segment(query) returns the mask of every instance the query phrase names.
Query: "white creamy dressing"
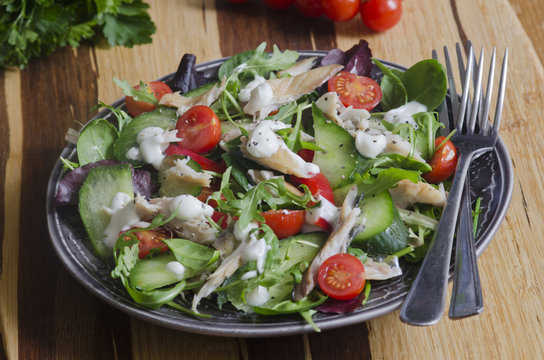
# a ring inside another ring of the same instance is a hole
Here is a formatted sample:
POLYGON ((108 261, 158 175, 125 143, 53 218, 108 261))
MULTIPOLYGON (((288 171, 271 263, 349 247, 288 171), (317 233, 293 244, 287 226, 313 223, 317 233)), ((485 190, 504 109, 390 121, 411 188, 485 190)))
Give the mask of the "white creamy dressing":
POLYGON ((240 91, 238 97, 240 101, 245 102, 249 102, 251 97, 251 92, 255 89, 261 84, 267 81, 264 77, 258 75, 242 89, 240 91))
POLYGON ((248 271, 241 276, 240 279, 243 280, 250 279, 256 277, 258 274, 256 270, 250 270, 252 271, 248 271))
POLYGON ((316 224, 320 218, 324 219, 331 225, 335 223, 339 215, 340 209, 333 204, 325 198, 320 195, 316 198, 319 200, 319 204, 315 207, 306 210, 306 215, 305 220, 306 224, 312 226, 316 224))
POLYGON ((256 158, 266 158, 271 156, 278 152, 281 149, 289 154, 287 155, 295 162, 295 166, 308 176, 309 178, 310 174, 315 174, 320 172, 319 167, 315 164, 306 162, 297 154, 291 151, 284 142, 282 138, 273 131, 288 128, 290 126, 279 121, 265 120, 259 122, 257 126, 251 131, 246 148, 249 154, 256 158))
POLYGON ((178 280, 182 280, 184 276, 185 272, 186 269, 184 265, 177 261, 173 261, 166 264, 166 269, 170 272, 175 275, 178 280))
POLYGON ((256 261, 257 267, 257 272, 261 274, 264 270, 264 265, 268 251, 271 247, 267 244, 264 238, 257 239, 254 233, 250 235, 250 242, 248 246, 243 250, 242 254, 242 258, 243 262, 256 261))
POLYGON ((259 284, 256 288, 245 295, 245 299, 247 303, 248 304, 252 306, 258 306, 262 305, 267 302, 270 298, 270 294, 266 288, 260 285, 259 284))
POLYGON ((356 132, 355 139, 355 146, 359 153, 365 157, 370 158, 374 158, 385 150, 387 141, 385 135, 380 133, 376 134, 359 130, 356 132))
POLYGON ((424 105, 416 101, 411 101, 397 108, 392 109, 385 113, 384 118, 387 121, 394 124, 400 123, 404 123, 412 125, 416 129, 419 127, 412 116, 418 113, 427 111, 427 107, 424 105))
POLYGON ((176 138, 177 130, 164 130, 159 127, 147 127, 140 131, 140 132, 137 136, 137 141, 139 145, 139 148, 133 147, 128 150, 125 156, 131 160, 142 160, 150 164, 158 170, 165 156, 164 152, 171 142, 177 142, 182 139, 176 138))
POLYGON ((172 199, 169 206, 172 213, 177 211, 176 218, 181 221, 188 220, 196 218, 203 216, 207 216, 211 217, 214 211, 212 207, 202 202, 195 197, 191 195, 184 194, 176 197, 172 199))
POLYGON ((113 198, 111 208, 105 208, 104 210, 111 215, 110 221, 104 232, 104 244, 108 247, 112 249, 120 233, 127 230, 132 226, 140 222, 140 218, 136 211, 135 203, 128 194, 121 192, 117 192, 113 198))
POLYGON ((233 229, 233 234, 236 240, 240 242, 244 242, 248 240, 249 240, 249 235, 250 231, 259 227, 259 224, 256 222, 250 222, 248 226, 247 227, 242 229, 239 222, 238 221, 234 224, 233 229))

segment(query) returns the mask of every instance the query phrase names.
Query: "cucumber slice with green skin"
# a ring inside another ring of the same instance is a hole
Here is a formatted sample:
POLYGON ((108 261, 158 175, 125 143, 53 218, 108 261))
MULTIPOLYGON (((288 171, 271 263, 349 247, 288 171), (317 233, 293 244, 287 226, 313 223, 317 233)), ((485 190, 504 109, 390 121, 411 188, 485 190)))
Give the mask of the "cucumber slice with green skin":
POLYGON ((394 219, 390 226, 382 232, 365 241, 366 245, 366 251, 370 256, 383 255, 392 255, 408 246, 408 232, 404 224, 401 219, 396 206, 394 209, 394 219))
POLYGON ((391 196, 387 190, 380 193, 361 202, 361 213, 359 217, 359 221, 364 221, 365 226, 363 231, 356 236, 350 246, 358 247, 362 249, 371 256, 380 255, 391 255, 405 248, 408 243, 408 232, 403 222, 397 209, 392 202, 391 196))
POLYGON ((112 249, 106 246, 104 242, 104 233, 110 221, 110 216, 103 211, 103 207, 111 207, 114 196, 120 192, 126 193, 132 199, 134 195, 131 166, 128 164, 117 165, 92 168, 82 185, 79 192, 79 212, 88 235, 93 249, 98 256, 103 259, 108 259, 113 256, 112 249))
POLYGON ((186 267, 183 275, 181 279, 177 277, 174 273, 166 269, 166 265, 170 262, 175 262, 177 261, 175 257, 171 252, 166 254, 161 254, 138 261, 132 269, 128 278, 131 285, 132 286, 144 291, 148 291, 156 289, 176 283, 183 279, 187 279, 197 275, 201 272, 196 272, 186 267))
POLYGON ((321 171, 329 181, 333 190, 337 189, 347 184, 355 170, 362 167, 366 161, 358 152, 355 146, 354 138, 344 129, 332 121, 325 118, 320 109, 314 104, 312 109, 314 124, 314 135, 316 144, 325 151, 315 151, 313 163, 319 166, 321 171))
POLYGON ((157 108, 156 110, 139 115, 133 119, 124 127, 114 145, 114 154, 116 159, 129 162, 134 165, 142 165, 146 164, 142 161, 128 159, 126 155, 129 149, 133 147, 138 147, 137 136, 142 130, 148 127, 158 127, 164 130, 175 127, 177 121, 176 110, 169 108, 157 108))
POLYGON ((394 214, 396 209, 394 205, 389 191, 382 191, 382 192, 367 198, 362 199, 359 205, 361 212, 358 218, 358 224, 363 224, 364 228, 360 233, 356 235, 352 242, 356 243, 368 239, 386 230, 392 223, 394 219, 394 214))

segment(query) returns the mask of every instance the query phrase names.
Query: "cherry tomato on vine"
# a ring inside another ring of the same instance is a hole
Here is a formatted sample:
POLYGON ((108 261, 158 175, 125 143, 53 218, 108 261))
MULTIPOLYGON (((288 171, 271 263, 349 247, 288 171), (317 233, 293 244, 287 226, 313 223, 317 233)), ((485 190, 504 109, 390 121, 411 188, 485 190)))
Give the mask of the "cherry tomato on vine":
POLYGON ((382 95, 381 89, 378 83, 371 78, 357 75, 345 71, 341 71, 340 73, 328 80, 328 89, 329 91, 338 93, 340 101, 347 107, 349 106, 353 106, 353 108, 371 110, 381 101, 382 95))
POLYGON ((367 0, 362 2, 360 9, 360 12, 363 23, 369 28, 375 31, 384 31, 390 29, 398 23, 402 14, 402 0, 367 0))
MULTIPOLYGON (((163 240, 171 238, 172 236, 171 232, 163 228, 158 228, 150 230, 143 230, 132 232, 131 235, 134 235, 139 242, 138 246, 139 248, 139 258, 144 259, 150 253, 152 249, 159 249, 156 251, 163 252, 169 248, 163 240)), ((128 234, 123 238, 126 240, 132 239, 128 234)))
MULTIPOLYGON (((432 169, 432 171, 423 175, 423 178, 430 183, 437 184, 449 178, 454 172, 457 166, 458 154, 457 150, 453 143, 448 139, 443 146, 435 152, 429 163, 432 169)), ((437 147, 446 139, 443 135, 435 139, 435 147, 437 147)))
POLYGON ((360 6, 360 0, 321 0, 321 4, 324 14, 330 19, 334 21, 347 21, 351 19, 356 15, 359 10, 360 6))
POLYGON ((265 224, 269 226, 279 239, 281 239, 298 234, 301 230, 305 222, 305 210, 269 210, 260 214, 265 218, 265 224))
POLYGON ((323 13, 322 5, 321 4, 321 0, 295 0, 295 5, 298 11, 305 16, 310 17, 318 17, 322 15, 323 13))
MULTIPOLYGON (((147 102, 141 101, 134 101, 133 97, 127 96, 125 100, 127 111, 130 115, 134 117, 139 115, 142 113, 151 111, 155 109, 156 105, 147 102)), ((169 86, 164 83, 160 81, 152 81, 146 84, 148 91, 153 93, 156 99, 160 100, 164 94, 173 93, 169 86)), ((134 88, 139 89, 139 84, 134 88)))
POLYGON ((285 9, 291 6, 295 1, 296 0, 263 0, 263 2, 273 9, 280 10, 285 9))
POLYGON ((365 284, 365 271, 364 266, 358 258, 352 255, 345 253, 340 253, 327 258, 320 267, 318 274, 318 282, 321 290, 332 298, 339 300, 348 300, 354 298, 360 294, 364 288, 365 284))
POLYGON ((197 153, 204 153, 214 148, 220 140, 221 132, 221 125, 217 116, 211 108, 203 105, 198 105, 191 108, 180 117, 176 125, 178 132, 176 136, 182 140, 178 143, 181 147, 197 153))

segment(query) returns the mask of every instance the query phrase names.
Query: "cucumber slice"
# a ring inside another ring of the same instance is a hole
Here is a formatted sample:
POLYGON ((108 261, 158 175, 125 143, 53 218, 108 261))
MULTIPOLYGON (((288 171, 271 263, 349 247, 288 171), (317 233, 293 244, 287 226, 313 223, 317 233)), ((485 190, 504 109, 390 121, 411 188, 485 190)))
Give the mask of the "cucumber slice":
POLYGON ((108 225, 111 217, 102 211, 104 207, 111 207, 112 201, 116 193, 121 192, 128 194, 132 198, 134 195, 131 166, 128 164, 117 165, 92 168, 82 185, 79 192, 79 212, 88 235, 93 249, 98 256, 103 259, 108 259, 113 256, 112 249, 108 247, 104 244, 104 232, 108 225))
POLYGON ((196 272, 186 267, 181 280, 172 272, 166 269, 167 263, 177 261, 175 257, 172 253, 166 253, 143 259, 137 262, 135 266, 131 270, 128 280, 132 286, 144 291, 148 291, 156 289, 176 283, 183 279, 187 279, 196 276, 200 272, 196 272))
POLYGON ((366 241, 366 251, 370 256, 383 255, 391 255, 407 247, 408 243, 408 232, 404 224, 401 219, 396 206, 394 209, 394 216, 393 221, 389 227, 382 232, 374 236, 366 241))
POLYGON ((352 242, 350 246, 359 247, 372 256, 379 255, 390 255, 405 248, 408 243, 408 232, 403 222, 397 209, 394 205, 391 196, 388 191, 384 191, 361 202, 361 213, 359 217, 359 221, 364 222, 364 230, 357 235, 352 242))
POLYGON ((396 209, 393 203, 390 193, 387 190, 367 198, 363 198, 358 206, 362 209, 358 220, 358 224, 364 224, 364 228, 352 241, 356 243, 370 238, 384 231, 392 224, 394 217, 394 213, 396 209))
POLYGON ((316 151, 313 162, 318 165, 321 171, 329 181, 333 190, 337 189, 348 183, 354 171, 358 168, 362 168, 366 161, 356 150, 354 138, 344 129, 336 124, 332 121, 326 119, 319 108, 314 104, 312 109, 314 124, 314 135, 316 144, 325 151, 316 151))
POLYGON ((328 233, 324 232, 314 232, 312 233, 300 234, 280 241, 279 248, 281 257, 286 259, 280 266, 280 270, 285 271, 294 265, 301 262, 310 262, 316 255, 324 243, 328 236, 328 233))
POLYGON ((164 129, 172 128, 176 125, 177 119, 176 110, 169 108, 159 108, 153 111, 141 114, 133 119, 124 127, 114 145, 114 154, 116 159, 129 162, 135 165, 144 165, 144 161, 131 160, 126 157, 127 151, 133 147, 138 147, 137 136, 142 130, 148 127, 158 127, 164 129))

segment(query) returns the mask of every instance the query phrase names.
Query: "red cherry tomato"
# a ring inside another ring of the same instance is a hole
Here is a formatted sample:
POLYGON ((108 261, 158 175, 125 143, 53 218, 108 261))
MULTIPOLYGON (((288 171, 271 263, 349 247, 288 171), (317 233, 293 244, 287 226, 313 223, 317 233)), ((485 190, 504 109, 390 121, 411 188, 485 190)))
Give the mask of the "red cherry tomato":
MULTIPOLYGON (((171 232, 163 228, 157 228, 150 230, 144 230, 136 231, 130 234, 135 236, 139 242, 138 246, 139 248, 139 258, 143 259, 148 256, 152 249, 159 249, 158 252, 163 252, 167 250, 168 246, 163 241, 164 239, 168 239, 172 237, 171 232)), ((127 240, 133 239, 128 234, 123 239, 127 240)))
MULTIPOLYGON (((423 175, 423 178, 430 183, 437 184, 449 178, 454 172, 456 168, 458 159, 458 154, 457 150, 451 141, 447 140, 443 146, 435 152, 429 163, 432 169, 432 171, 423 175)), ((435 139, 435 147, 437 147, 446 139, 443 135, 435 139)))
POLYGON ((280 10, 285 9, 289 7, 293 4, 295 0, 263 0, 263 2, 273 9, 280 10))
POLYGON ((164 153, 168 156, 173 155, 183 155, 191 157, 195 161, 200 164, 203 170, 207 170, 216 172, 221 173, 225 171, 226 169, 225 165, 216 162, 196 153, 184 148, 178 144, 174 143, 171 143, 164 153))
POLYGON ((356 15, 359 10, 360 6, 360 0, 321 0, 321 4, 324 14, 330 19, 334 21, 347 21, 351 19, 356 15))
MULTIPOLYGON (((151 111, 155 109, 156 105, 147 102, 141 101, 134 101, 133 97, 127 96, 125 100, 127 111, 130 115, 134 117, 139 115, 142 113, 151 111)), ((169 93, 173 93, 169 86, 164 83, 160 81, 152 81, 146 84, 148 91, 153 93, 155 97, 159 102, 163 95, 169 93)), ((139 84, 134 88, 140 89, 139 84)))
POLYGON ((211 108, 202 105, 198 105, 191 108, 180 117, 176 125, 178 132, 177 137, 181 139, 179 145, 188 150, 198 153, 204 153, 214 148, 220 140, 221 132, 221 125, 217 116, 211 108))
POLYGON ((371 110, 381 101, 382 95, 381 89, 378 83, 371 78, 357 75, 345 71, 341 71, 340 73, 328 80, 328 90, 336 92, 339 94, 339 99, 346 107, 353 106, 353 108, 371 110))
POLYGON ((270 210, 260 214, 265 218, 265 224, 270 227, 279 239, 281 239, 298 234, 301 230, 305 222, 305 210, 270 210))
POLYGON ((311 178, 302 178, 294 176, 290 176, 290 182, 301 185, 302 184, 306 185, 314 197, 321 196, 326 199, 330 202, 334 204, 334 200, 333 191, 330 184, 328 180, 321 172, 317 174, 313 174, 311 178))
POLYGON ((363 23, 369 28, 375 31, 384 31, 390 29, 398 23, 402 14, 402 0, 368 0, 362 2, 360 12, 363 23))
POLYGON ((340 253, 327 258, 320 267, 318 274, 318 283, 323 292, 333 298, 339 300, 348 300, 354 298, 359 295, 364 288, 365 284, 365 270, 363 265, 357 257, 346 253, 340 253))
POLYGON ((321 4, 321 0, 295 0, 295 5, 298 11, 305 16, 310 17, 318 17, 322 15, 323 14, 323 10, 321 4))

